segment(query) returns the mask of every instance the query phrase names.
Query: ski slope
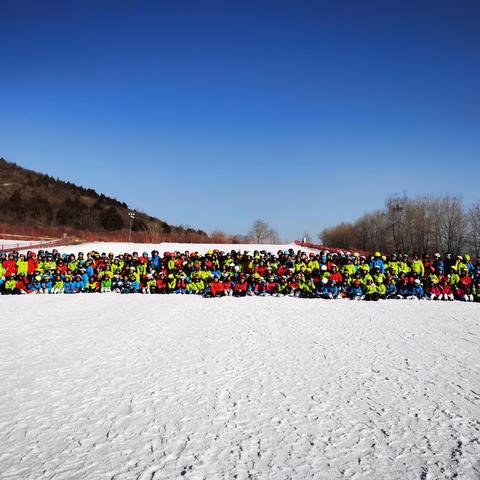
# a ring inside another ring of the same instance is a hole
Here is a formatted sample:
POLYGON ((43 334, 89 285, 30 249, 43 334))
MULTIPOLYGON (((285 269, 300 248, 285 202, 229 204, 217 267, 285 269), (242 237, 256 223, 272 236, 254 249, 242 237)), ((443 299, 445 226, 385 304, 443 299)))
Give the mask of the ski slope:
POLYGON ((86 253, 90 251, 96 251, 100 253, 113 253, 116 255, 127 253, 137 252, 141 255, 144 251, 150 253, 156 249, 162 256, 164 252, 184 251, 197 252, 203 254, 210 250, 217 249, 221 251, 229 252, 232 250, 244 252, 246 250, 252 253, 256 250, 264 250, 269 252, 276 253, 280 250, 286 250, 293 248, 295 252, 299 250, 310 252, 318 253, 318 250, 311 249, 293 244, 207 244, 175 243, 165 242, 156 244, 140 243, 91 242, 74 245, 70 245, 55 247, 60 253, 71 253, 78 254, 78 252, 86 253))
POLYGON ((100 294, 0 298, 0 479, 113 479, 327 479, 401 479, 480 478, 480 306, 476 304, 393 301, 375 303, 281 298, 204 299, 196 297, 100 294))
POLYGON ((36 245, 40 245, 46 242, 45 240, 22 240, 12 239, 0 238, 0 250, 10 248, 20 249, 35 248, 36 245))

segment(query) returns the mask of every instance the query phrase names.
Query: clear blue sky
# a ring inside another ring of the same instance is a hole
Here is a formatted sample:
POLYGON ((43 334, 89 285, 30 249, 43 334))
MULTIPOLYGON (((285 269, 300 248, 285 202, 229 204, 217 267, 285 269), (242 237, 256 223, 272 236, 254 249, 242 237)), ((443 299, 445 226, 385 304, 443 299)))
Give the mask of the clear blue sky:
POLYGON ((210 231, 218 227, 232 233, 246 233, 255 218, 264 218, 286 239, 298 238, 306 230, 314 235, 324 227, 381 207, 387 195, 397 192, 411 194, 460 193, 468 203, 479 198, 478 175, 480 143, 480 1, 426 1, 218 1, 166 2, 124 1, 0 1, 0 155, 18 164, 94 188, 174 224, 185 224, 210 231))

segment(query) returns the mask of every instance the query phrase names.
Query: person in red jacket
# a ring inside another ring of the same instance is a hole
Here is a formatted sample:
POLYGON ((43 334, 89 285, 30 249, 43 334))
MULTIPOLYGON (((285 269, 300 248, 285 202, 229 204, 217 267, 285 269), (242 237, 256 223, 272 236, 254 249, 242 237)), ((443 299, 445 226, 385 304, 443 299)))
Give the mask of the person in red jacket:
POLYGON ((277 283, 272 275, 271 277, 268 277, 265 288, 266 293, 270 295, 277 295, 278 291, 277 287, 277 283))
POLYGON ((235 285, 233 289, 233 296, 238 297, 245 297, 247 294, 248 287, 248 283, 246 282, 244 277, 241 277, 240 279, 235 285))
POLYGON ((448 284, 448 279, 444 276, 440 282, 440 283, 442 290, 443 296, 443 300, 448 300, 453 301, 454 299, 454 295, 453 290, 449 283, 448 284))
POLYGON ((19 293, 23 294, 27 294, 27 289, 29 282, 27 277, 22 273, 20 273, 17 280, 16 287, 19 293))
POLYGON ((225 296, 224 295, 224 286, 217 276, 215 276, 210 286, 210 288, 209 292, 207 292, 206 296, 217 297, 225 296))
POLYGON ((156 280, 156 292, 154 293, 158 293, 163 294, 167 292, 167 283, 166 274, 162 271, 158 276, 156 280))
POLYGON ((231 281, 229 276, 227 274, 223 280, 224 294, 227 296, 232 296, 233 294, 233 292, 232 281, 231 281))
POLYGON ((329 278, 331 280, 335 280, 335 281, 339 286, 341 284, 343 280, 342 275, 338 270, 338 268, 336 264, 333 264, 331 268, 331 272, 329 278))
POLYGON ((30 275, 35 272, 34 271, 38 269, 38 261, 35 253, 30 251, 27 253, 28 273, 30 275))
POLYGON ((17 267, 16 262, 14 258, 14 255, 10 253, 7 260, 3 262, 3 268, 6 270, 5 275, 6 277, 11 275, 15 275, 16 273, 17 267))

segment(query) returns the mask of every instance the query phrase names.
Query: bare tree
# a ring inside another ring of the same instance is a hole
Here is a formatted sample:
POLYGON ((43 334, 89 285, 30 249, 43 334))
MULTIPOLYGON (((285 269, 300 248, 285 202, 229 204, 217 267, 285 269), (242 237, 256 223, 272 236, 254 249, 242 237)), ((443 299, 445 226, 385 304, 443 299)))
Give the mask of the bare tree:
POLYGON ((156 242, 160 240, 160 238, 164 232, 163 225, 159 222, 149 222, 145 224, 144 229, 146 234, 149 239, 150 242, 156 242))
POLYGON ((254 223, 250 231, 249 235, 255 243, 261 244, 262 243, 278 243, 278 235, 276 231, 271 228, 264 220, 257 219, 254 223))
POLYGON ((332 247, 347 248, 359 248, 369 251, 377 250, 388 251, 396 250, 404 252, 420 254, 449 251, 459 253, 467 246, 472 247, 475 251, 480 253, 480 201, 475 204, 466 212, 460 197, 452 196, 435 197, 423 196, 412 199, 404 196, 391 196, 386 200, 385 209, 365 214, 352 224, 344 223, 324 229, 319 236, 323 243, 332 247))
POLYGON ((445 196, 441 201, 440 207, 441 211, 441 237, 443 241, 443 246, 445 251, 455 252, 459 252, 464 248, 466 241, 466 215, 465 215, 461 199, 456 196, 445 196))
POLYGON ((472 248, 473 252, 478 259, 480 256, 480 201, 477 201, 470 207, 467 213, 468 228, 468 232, 470 241, 470 248, 472 248))

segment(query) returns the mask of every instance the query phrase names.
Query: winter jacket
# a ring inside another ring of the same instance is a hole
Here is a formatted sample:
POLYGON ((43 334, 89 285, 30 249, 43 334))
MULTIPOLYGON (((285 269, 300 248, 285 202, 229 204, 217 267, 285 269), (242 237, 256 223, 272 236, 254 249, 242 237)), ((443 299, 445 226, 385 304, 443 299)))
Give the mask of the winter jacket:
POLYGON ((413 271, 420 275, 422 277, 424 276, 425 272, 424 264, 423 264, 422 260, 418 259, 419 260, 414 261, 412 267, 413 271))
POLYGON ((386 292, 385 292, 387 296, 396 295, 397 293, 397 288, 395 284, 391 283, 390 284, 386 284, 386 292))
POLYGON ((350 296, 353 297, 360 297, 364 294, 363 293, 361 285, 352 285, 350 289, 350 296))
POLYGON ((418 298, 423 298, 424 296, 424 291, 422 286, 420 285, 416 285, 412 287, 411 291, 411 295, 413 295, 417 297, 418 298))
POLYGON ((28 272, 28 261, 19 259, 16 263, 17 265, 17 274, 24 273, 22 274, 27 274, 28 272))
POLYGON ((214 296, 218 295, 224 292, 224 286, 222 282, 218 281, 219 282, 212 282, 210 285, 210 291, 213 297, 214 296))
POLYGON ((381 274, 382 273, 384 273, 385 269, 384 263, 382 259, 379 257, 377 257, 373 259, 370 264, 370 270, 373 271, 376 267, 380 267, 381 274))
POLYGON ((385 285, 386 284, 381 283, 381 284, 376 285, 378 294, 383 297, 386 296, 387 289, 385 285))

